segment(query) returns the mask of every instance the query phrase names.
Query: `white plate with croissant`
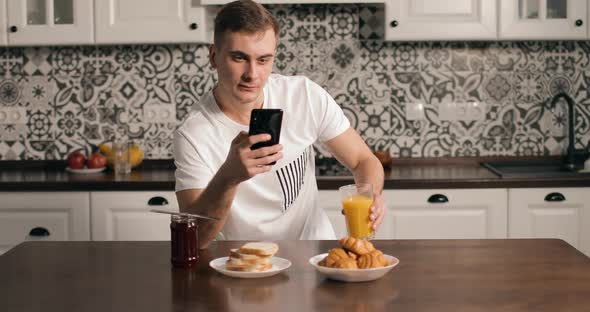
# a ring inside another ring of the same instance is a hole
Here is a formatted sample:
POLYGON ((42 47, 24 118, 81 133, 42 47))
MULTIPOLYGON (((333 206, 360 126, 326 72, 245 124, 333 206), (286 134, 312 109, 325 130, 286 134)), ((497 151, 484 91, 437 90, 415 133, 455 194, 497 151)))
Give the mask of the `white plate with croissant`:
POLYGON ((332 279, 347 282, 360 282, 376 280, 382 277, 399 263, 399 259, 390 255, 383 254, 380 250, 376 249, 369 241, 347 237, 340 240, 340 244, 339 248, 331 248, 328 253, 319 254, 310 258, 308 262, 321 273, 332 279))

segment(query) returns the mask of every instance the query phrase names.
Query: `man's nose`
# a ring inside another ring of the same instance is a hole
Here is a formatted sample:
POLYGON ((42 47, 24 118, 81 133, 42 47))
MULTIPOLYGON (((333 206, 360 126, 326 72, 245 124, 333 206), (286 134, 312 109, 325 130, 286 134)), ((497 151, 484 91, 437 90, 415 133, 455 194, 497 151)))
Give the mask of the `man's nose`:
POLYGON ((243 75, 243 79, 247 81, 250 81, 256 79, 258 76, 259 67, 258 66, 256 63, 257 62, 248 62, 246 66, 246 68, 243 75))

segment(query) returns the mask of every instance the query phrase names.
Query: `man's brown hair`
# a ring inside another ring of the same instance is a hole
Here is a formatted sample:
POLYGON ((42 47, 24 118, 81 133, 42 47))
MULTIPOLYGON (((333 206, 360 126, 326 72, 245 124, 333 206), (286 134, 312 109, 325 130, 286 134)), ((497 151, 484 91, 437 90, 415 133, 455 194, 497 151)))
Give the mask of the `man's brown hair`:
POLYGON ((214 43, 217 47, 221 42, 222 36, 227 32, 245 32, 250 34, 264 31, 269 28, 272 28, 277 38, 279 34, 279 24, 273 15, 263 6, 251 0, 237 0, 224 5, 218 13, 215 19, 214 30, 214 43))

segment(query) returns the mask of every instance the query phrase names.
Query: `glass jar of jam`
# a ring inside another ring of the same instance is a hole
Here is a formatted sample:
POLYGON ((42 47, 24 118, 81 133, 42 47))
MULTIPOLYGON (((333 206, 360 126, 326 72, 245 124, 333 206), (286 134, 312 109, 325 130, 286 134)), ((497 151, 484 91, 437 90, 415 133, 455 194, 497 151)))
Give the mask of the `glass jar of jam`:
POLYGON ((191 267, 197 264, 198 256, 198 239, 197 222, 195 217, 187 216, 172 215, 171 218, 170 228, 171 232, 171 261, 174 267, 191 267))

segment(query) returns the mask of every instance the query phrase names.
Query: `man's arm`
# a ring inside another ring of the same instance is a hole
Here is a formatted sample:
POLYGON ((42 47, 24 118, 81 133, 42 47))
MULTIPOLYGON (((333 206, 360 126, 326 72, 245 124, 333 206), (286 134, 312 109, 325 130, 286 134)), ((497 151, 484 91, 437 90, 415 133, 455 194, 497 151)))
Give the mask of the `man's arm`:
POLYGON ((224 226, 239 184, 259 174, 271 170, 272 166, 266 165, 282 158, 282 145, 279 144, 254 150, 249 149, 253 144, 269 140, 271 135, 263 134, 250 136, 242 131, 232 142, 228 155, 224 163, 210 181, 205 189, 189 189, 180 191, 176 193, 180 211, 205 215, 217 218, 221 221, 199 221, 198 233, 199 237, 199 248, 204 250, 224 226))
POLYGON ((344 132, 336 137, 326 142, 325 144, 336 159, 352 171, 356 183, 372 183, 375 195, 375 199, 371 217, 374 222, 375 229, 382 223, 385 211, 383 200, 381 195, 383 187, 384 177, 384 173, 382 165, 370 150, 363 140, 353 128, 349 128, 344 132))

